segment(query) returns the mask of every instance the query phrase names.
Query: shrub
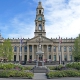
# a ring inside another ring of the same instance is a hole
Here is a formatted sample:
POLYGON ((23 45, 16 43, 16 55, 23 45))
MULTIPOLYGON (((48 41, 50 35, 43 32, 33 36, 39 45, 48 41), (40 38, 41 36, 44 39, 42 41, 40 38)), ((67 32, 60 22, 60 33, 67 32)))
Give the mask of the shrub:
POLYGON ((24 70, 30 70, 34 67, 26 67, 25 65, 24 70))
POLYGON ((19 71, 11 70, 13 71, 8 71, 4 70, 6 71, 0 71, 0 75, 1 79, 3 76, 3 78, 8 77, 25 77, 30 79, 33 78, 34 74, 31 72, 19 71))
POLYGON ((80 70, 80 62, 72 62, 74 63, 69 63, 65 65, 67 68, 73 68, 79 70, 80 70))
POLYGON ((58 77, 80 77, 80 71, 74 70, 66 70, 62 71, 53 71, 52 73, 52 71, 46 74, 47 77, 51 79, 51 78, 58 77))
POLYGON ((9 77, 9 72, 7 71, 0 71, 0 77, 3 78, 4 77, 5 78, 9 77))
POLYGON ((49 66, 48 68, 51 70, 62 70, 60 69, 64 66, 60 65, 58 66, 49 66))
POLYGON ((7 63, 0 63, 0 69, 7 70, 15 69, 18 70, 24 70, 24 67, 23 66, 19 64, 7 63))
POLYGON ((49 66, 47 67, 51 70, 55 70, 55 66, 49 66))

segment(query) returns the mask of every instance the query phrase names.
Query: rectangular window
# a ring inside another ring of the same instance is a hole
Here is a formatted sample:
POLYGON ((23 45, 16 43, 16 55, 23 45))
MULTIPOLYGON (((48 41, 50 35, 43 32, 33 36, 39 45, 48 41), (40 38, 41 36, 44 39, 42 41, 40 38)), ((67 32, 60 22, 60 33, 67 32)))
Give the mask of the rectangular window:
POLYGON ((56 46, 52 47, 54 48, 54 52, 56 52, 56 46))
POLYGON ((68 51, 67 50, 66 46, 64 46, 64 52, 68 51))
POLYGON ((69 52, 72 52, 72 48, 73 47, 69 46, 69 52))
POLYGON ((51 52, 51 46, 48 46, 48 51, 51 52))
POLYGON ((18 47, 14 46, 14 52, 17 52, 17 48, 18 47))
POLYGON ((27 46, 24 46, 24 52, 27 52, 27 46))
POLYGON ((54 61, 56 61, 56 55, 54 55, 54 61))

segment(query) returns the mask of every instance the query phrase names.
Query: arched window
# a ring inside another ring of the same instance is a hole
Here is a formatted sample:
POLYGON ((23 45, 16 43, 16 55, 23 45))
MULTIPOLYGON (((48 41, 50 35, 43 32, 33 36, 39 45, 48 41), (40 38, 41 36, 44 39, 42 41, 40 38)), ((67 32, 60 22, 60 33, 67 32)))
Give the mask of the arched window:
POLYGON ((42 30, 42 26, 43 25, 39 24, 39 30, 42 30))
POLYGON ((41 14, 41 10, 39 10, 39 14, 41 14))

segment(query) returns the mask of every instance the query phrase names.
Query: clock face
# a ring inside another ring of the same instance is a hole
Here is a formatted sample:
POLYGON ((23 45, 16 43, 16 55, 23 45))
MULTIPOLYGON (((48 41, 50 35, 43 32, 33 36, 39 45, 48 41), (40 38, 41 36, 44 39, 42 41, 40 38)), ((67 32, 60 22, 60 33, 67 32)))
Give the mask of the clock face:
POLYGON ((39 17, 38 20, 41 21, 42 19, 42 17, 39 17))

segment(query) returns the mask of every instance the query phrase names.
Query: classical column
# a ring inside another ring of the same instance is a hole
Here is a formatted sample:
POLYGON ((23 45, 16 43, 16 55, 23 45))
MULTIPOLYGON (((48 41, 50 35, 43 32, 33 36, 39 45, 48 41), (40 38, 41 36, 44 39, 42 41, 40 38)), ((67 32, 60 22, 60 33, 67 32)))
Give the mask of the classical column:
POLYGON ((53 62, 53 45, 51 45, 51 59, 53 62))
POLYGON ((19 47, 17 45, 17 50, 16 61, 19 61, 19 57, 20 53, 19 51, 19 47))
POLYGON ((27 45, 27 61, 29 61, 29 45, 27 45))
POLYGON ((34 61, 34 45, 32 45, 32 61, 34 61))
POLYGON ((22 46, 22 53, 21 51, 22 55, 22 61, 24 61, 24 46, 22 46))
POLYGON ((64 61, 64 46, 62 46, 62 52, 61 50, 62 56, 62 61, 64 61))
POLYGON ((57 59, 55 60, 59 61, 59 54, 58 45, 56 48, 56 54, 57 52, 56 57, 57 59))
POLYGON ((69 46, 67 46, 67 61, 70 61, 69 50, 69 46))
POLYGON ((48 49, 48 44, 47 46, 47 62, 49 60, 49 56, 48 49))

